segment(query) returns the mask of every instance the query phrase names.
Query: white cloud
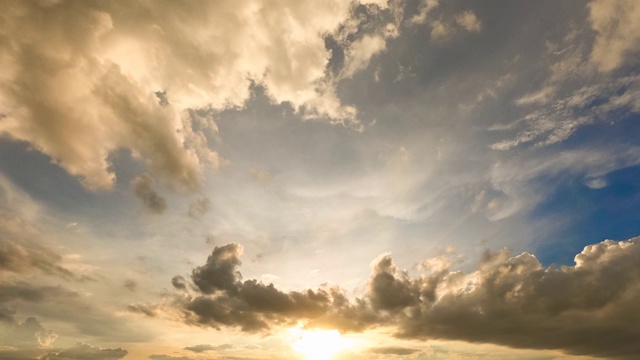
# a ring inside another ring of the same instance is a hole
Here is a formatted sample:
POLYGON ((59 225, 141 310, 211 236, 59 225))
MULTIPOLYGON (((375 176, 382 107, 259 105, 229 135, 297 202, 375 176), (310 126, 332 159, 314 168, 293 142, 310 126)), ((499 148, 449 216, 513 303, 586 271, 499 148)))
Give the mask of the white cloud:
MULTIPOLYGON (((281 0, 267 5, 259 1, 240 2, 132 3, 76 2, 69 1, 12 3, 0 16, 3 26, 0 34, 5 40, 0 45, 0 65, 3 69, 0 88, 0 132, 30 143, 73 175, 78 176, 88 189, 110 188, 115 178, 107 158, 116 149, 127 148, 146 161, 152 171, 172 184, 194 188, 200 184, 202 165, 218 166, 222 160, 209 148, 202 128, 193 126, 185 109, 208 107, 218 110, 233 107, 242 107, 249 97, 251 83, 263 84, 274 103, 288 102, 307 117, 329 118, 334 122, 357 124, 355 108, 342 105, 335 92, 335 84, 326 79, 325 71, 330 55, 324 44, 324 36, 333 32, 350 17, 351 3, 342 1, 308 2, 281 0)), ((365 67, 372 54, 384 47, 377 38, 368 38, 358 45, 349 69, 350 74, 365 67)))
POLYGON ((372 56, 384 50, 386 45, 385 39, 380 35, 365 35, 363 38, 353 43, 349 49, 345 60, 345 64, 341 74, 342 77, 348 78, 358 71, 361 70, 367 66, 372 56))
POLYGON ((590 188, 593 189, 600 189, 606 187, 608 184, 606 180, 606 179, 600 177, 597 177, 593 178, 589 178, 585 180, 585 185, 590 188))
POLYGON ((412 17, 409 21, 412 24, 422 24, 426 23, 429 13, 439 5, 439 0, 422 0, 420 4, 418 9, 418 13, 412 17))
POLYGON ((495 150, 508 150, 523 144, 531 143, 535 146, 541 147, 563 141, 570 137, 576 130, 582 126, 600 121, 610 120, 608 115, 616 111, 629 109, 635 112, 640 111, 640 96, 637 90, 640 86, 640 76, 630 76, 614 79, 610 79, 606 82, 588 82, 575 89, 571 89, 568 95, 563 97, 554 95, 555 89, 547 87, 519 98, 515 103, 521 106, 541 105, 523 117, 506 126, 493 126, 488 130, 516 130, 516 136, 492 144, 491 148, 495 150))
POLYGON ((468 31, 473 32, 479 32, 481 29, 481 22, 473 12, 469 11, 466 11, 460 14, 455 17, 457 24, 461 26, 468 31))
POLYGON ((432 30, 430 34, 432 39, 437 41, 441 41, 446 39, 451 35, 452 31, 451 27, 441 20, 437 20, 432 23, 432 30))
POLYGON ((593 28, 597 32, 596 39, 591 54, 591 59, 598 67, 602 71, 610 71, 615 69, 623 64, 626 56, 634 54, 639 50, 640 44, 640 22, 636 20, 640 17, 640 2, 633 0, 607 1, 608 0, 594 0, 589 5, 589 19, 593 28))

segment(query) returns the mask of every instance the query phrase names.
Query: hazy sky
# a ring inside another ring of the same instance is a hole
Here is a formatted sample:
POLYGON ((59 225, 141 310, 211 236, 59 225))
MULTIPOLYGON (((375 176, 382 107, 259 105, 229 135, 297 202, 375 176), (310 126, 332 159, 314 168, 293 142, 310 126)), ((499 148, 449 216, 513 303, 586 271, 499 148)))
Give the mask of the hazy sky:
POLYGON ((262 359, 328 360, 335 349, 334 359, 638 359, 640 351, 640 119, 640 0, 543 1, 345 0, 296 0, 136 1, 1 0, 0 5, 0 358, 10 360, 147 360, 262 359))

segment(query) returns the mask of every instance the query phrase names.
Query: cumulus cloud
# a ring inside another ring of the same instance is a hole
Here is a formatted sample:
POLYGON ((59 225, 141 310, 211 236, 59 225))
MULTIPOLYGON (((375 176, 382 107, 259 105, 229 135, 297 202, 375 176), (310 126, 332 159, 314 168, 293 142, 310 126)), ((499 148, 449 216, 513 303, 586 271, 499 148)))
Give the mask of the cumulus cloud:
POLYGON ((640 237, 628 241, 618 242, 608 240, 585 248, 575 259, 576 265, 563 267, 544 267, 533 255, 526 253, 513 257, 507 249, 494 253, 486 253, 477 271, 469 274, 452 271, 440 273, 435 283, 422 276, 406 284, 406 288, 418 286, 434 296, 421 297, 419 302, 403 308, 398 322, 399 336, 414 338, 443 338, 477 342, 490 342, 514 347, 548 349, 560 349, 570 353, 607 357, 630 358, 640 350, 631 339, 638 337, 638 331, 626 325, 630 317, 637 320, 630 306, 638 300, 640 289, 637 284, 640 273, 637 259, 640 254, 640 237))
POLYGON ((156 192, 154 188, 154 181, 148 174, 144 174, 137 177, 132 181, 135 196, 142 200, 145 207, 150 213, 160 214, 164 212, 167 207, 165 199, 156 192))
POLYGON ((205 133, 217 129, 211 118, 196 127, 188 110, 202 108, 218 110, 242 106, 249 97, 252 84, 263 85, 274 104, 288 102, 308 118, 330 118, 333 122, 356 123, 356 109, 342 104, 337 97, 334 82, 325 76, 330 53, 325 46, 324 37, 334 32, 351 17, 352 3, 339 0, 310 2, 283 0, 267 5, 259 1, 130 3, 88 1, 80 3, 64 1, 6 2, 0 20, 3 24, 0 34, 0 66, 3 70, 0 80, 0 133, 25 141, 51 158, 90 189, 110 188, 116 178, 107 156, 116 149, 126 148, 145 161, 153 173, 162 176, 172 184, 192 188, 200 185, 202 165, 218 166, 221 161, 217 153, 209 148, 205 133))
POLYGON ((589 20, 592 27, 597 33, 591 54, 591 59, 598 67, 602 71, 610 71, 615 69, 623 64, 627 56, 637 55, 640 44, 640 24, 636 20, 640 15, 640 3, 633 0, 612 1, 600 0, 594 0, 589 5, 589 20))
MULTIPOLYGON (((420 275, 412 276, 396 267, 389 255, 384 255, 374 261, 367 289, 362 297, 350 299, 337 289, 295 292, 282 292, 272 284, 266 285, 254 280, 242 280, 237 268, 240 264, 241 245, 233 244, 215 248, 206 264, 193 270, 192 280, 201 294, 184 298, 180 304, 188 313, 187 322, 218 328, 222 326, 237 326, 246 331, 259 331, 304 320, 308 326, 332 327, 345 331, 358 331, 379 326, 396 329, 396 337, 422 339, 435 338, 497 344, 516 348, 557 349, 571 354, 624 359, 631 359, 640 349, 635 340, 640 334, 638 328, 630 325, 640 321, 635 307, 640 298, 640 237, 625 241, 606 241, 588 246, 575 257, 575 266, 544 266, 529 252, 514 256, 509 249, 485 253, 477 269, 467 274, 450 268, 455 262, 443 258, 429 259, 422 264, 420 275)), ((376 352, 400 353, 386 348, 376 352)), ((203 351, 210 350, 207 346, 193 349, 203 351)), ((398 351, 408 354, 410 349, 398 351)))
POLYGON ((226 326, 238 326, 244 331, 255 331, 269 329, 271 324, 284 323, 295 321, 294 319, 316 317, 325 312, 330 300, 328 292, 321 290, 308 290, 301 292, 284 292, 279 290, 272 284, 266 285, 256 280, 250 280, 242 281, 242 277, 237 268, 241 265, 240 256, 243 250, 241 245, 234 243, 214 248, 205 265, 194 268, 191 278, 194 284, 200 291, 201 295, 186 300, 182 305, 189 313, 187 320, 192 323, 215 327, 226 326))

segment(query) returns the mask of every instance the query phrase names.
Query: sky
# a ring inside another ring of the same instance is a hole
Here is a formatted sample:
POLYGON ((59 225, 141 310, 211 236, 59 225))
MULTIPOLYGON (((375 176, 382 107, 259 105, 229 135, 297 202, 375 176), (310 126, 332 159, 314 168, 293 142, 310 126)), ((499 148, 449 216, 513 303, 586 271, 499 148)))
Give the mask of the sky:
POLYGON ((640 351, 640 101, 640 0, 501 1, 386 0, 154 1, 0 0, 0 358, 10 360, 288 360, 503 359, 554 360, 637 359, 640 351))

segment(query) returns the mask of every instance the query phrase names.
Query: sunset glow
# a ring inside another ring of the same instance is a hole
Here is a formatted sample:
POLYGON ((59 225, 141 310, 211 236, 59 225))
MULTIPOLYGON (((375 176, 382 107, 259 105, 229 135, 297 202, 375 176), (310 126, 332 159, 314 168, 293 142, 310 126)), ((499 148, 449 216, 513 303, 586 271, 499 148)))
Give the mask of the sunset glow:
POLYGON ((331 360, 333 356, 341 352, 349 349, 353 347, 353 340, 343 338, 337 330, 293 330, 294 338, 291 344, 292 349, 302 354, 308 360, 331 360))

